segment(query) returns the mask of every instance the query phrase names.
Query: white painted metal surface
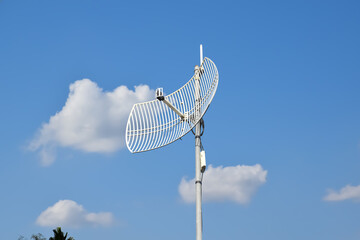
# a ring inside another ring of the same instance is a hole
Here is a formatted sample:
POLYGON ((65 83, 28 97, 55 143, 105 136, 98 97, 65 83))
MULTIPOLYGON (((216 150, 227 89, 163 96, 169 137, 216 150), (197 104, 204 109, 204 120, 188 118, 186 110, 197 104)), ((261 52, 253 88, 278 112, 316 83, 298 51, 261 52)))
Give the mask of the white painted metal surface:
POLYGON ((205 172, 206 168, 206 158, 205 151, 203 150, 201 150, 200 155, 201 171, 202 173, 205 172))
MULTIPOLYGON (((201 158, 200 154, 201 146, 201 124, 199 120, 195 127, 195 191, 196 213, 196 240, 202 240, 202 189, 201 158)), ((195 72, 194 76, 195 82, 195 115, 197 119, 201 114, 201 106, 200 108, 201 98, 200 77, 202 72, 202 68, 195 65, 195 72)), ((202 54, 202 50, 200 46, 200 54, 202 54)))
POLYGON ((208 58, 204 58, 200 67, 201 71, 200 81, 195 81, 195 75, 182 87, 178 90, 166 96, 165 100, 175 107, 183 116, 183 118, 175 112, 162 101, 156 100, 135 104, 132 109, 127 123, 126 132, 126 144, 130 152, 135 153, 151 150, 167 145, 177 140, 189 132, 200 120, 208 108, 214 96, 217 89, 219 77, 218 71, 215 64, 208 58), (199 84, 200 92, 200 97, 198 103, 198 111, 196 111, 195 101, 196 97, 195 89, 197 84, 199 84))

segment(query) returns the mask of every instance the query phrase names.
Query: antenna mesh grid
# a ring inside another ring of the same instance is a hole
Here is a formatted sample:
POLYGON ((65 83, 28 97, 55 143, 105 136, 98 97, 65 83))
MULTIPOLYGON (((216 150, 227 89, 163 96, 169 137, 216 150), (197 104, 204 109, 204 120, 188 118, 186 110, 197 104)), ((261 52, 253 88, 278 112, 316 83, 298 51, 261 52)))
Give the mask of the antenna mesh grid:
POLYGON ((195 102, 195 78, 194 76, 181 88, 167 96, 164 97, 182 113, 187 117, 184 120, 161 101, 156 100, 135 104, 132 109, 127 123, 126 132, 126 144, 131 153, 136 153, 151 150, 167 145, 177 140, 189 132, 201 119, 208 108, 215 94, 218 85, 219 75, 215 64, 209 58, 204 58, 202 65, 204 71, 200 78, 200 100, 199 104, 201 115, 195 116, 196 105, 195 102))

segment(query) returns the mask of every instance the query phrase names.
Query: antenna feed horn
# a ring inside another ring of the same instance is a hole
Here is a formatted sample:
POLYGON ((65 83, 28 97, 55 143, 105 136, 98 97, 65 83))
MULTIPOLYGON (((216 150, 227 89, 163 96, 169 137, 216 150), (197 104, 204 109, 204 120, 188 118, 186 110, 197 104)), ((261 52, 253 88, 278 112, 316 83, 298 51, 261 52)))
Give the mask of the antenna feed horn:
POLYGON ((156 91, 156 98, 161 101, 165 100, 164 99, 164 97, 163 88, 157 88, 156 91))

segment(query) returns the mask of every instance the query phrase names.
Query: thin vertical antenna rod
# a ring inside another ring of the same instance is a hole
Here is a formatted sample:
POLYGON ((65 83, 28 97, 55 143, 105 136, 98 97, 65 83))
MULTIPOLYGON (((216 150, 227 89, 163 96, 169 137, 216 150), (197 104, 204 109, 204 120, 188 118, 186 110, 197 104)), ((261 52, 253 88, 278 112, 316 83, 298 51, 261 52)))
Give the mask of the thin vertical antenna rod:
MULTIPOLYGON (((201 130, 200 121, 195 125, 195 181, 196 203, 196 240, 202 240, 202 189, 201 168, 200 151, 201 141, 200 134, 201 130)), ((195 115, 197 120, 201 116, 200 97, 200 74, 201 76, 200 68, 196 66, 195 69, 195 115)), ((203 60, 203 56, 202 45, 200 45, 200 67, 201 65, 203 60)))

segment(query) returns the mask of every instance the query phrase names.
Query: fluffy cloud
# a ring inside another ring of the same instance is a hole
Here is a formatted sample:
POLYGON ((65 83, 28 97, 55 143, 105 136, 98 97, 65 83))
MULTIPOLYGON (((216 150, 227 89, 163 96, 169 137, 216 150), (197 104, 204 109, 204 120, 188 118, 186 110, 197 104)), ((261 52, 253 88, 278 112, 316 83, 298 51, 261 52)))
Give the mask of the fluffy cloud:
POLYGON ((328 190, 328 193, 324 198, 325 201, 341 201, 351 199, 358 201, 360 201, 360 185, 358 186, 354 186, 348 185, 344 187, 338 192, 337 192, 333 190, 328 190))
POLYGON ((42 161, 43 165, 50 165, 55 159, 56 146, 69 147, 87 152, 109 153, 117 150, 124 146, 124 138, 127 119, 131 109, 134 103, 145 101, 154 98, 154 92, 146 85, 135 86, 135 91, 130 90, 125 86, 120 86, 110 92, 106 92, 99 88, 96 83, 88 79, 85 79, 77 81, 70 85, 70 91, 66 102, 61 111, 50 117, 49 121, 42 125, 36 136, 29 145, 29 150, 38 151, 42 161))
POLYGON ((37 219, 36 224, 43 226, 55 227, 59 226, 63 226, 77 228, 83 226, 109 226, 114 223, 113 215, 109 212, 90 213, 85 210, 82 206, 71 200, 60 200, 52 206, 48 207, 45 211, 43 211, 37 219))
MULTIPOLYGON (((203 181, 203 200, 208 202, 213 201, 232 201, 240 204, 244 204, 248 203, 253 195, 260 186, 266 182, 267 171, 262 169, 261 165, 257 164, 253 166, 238 165, 236 166, 224 167, 220 166, 215 168, 210 165, 204 174, 203 181)), ((187 180, 183 177, 178 189, 183 200, 188 203, 195 202, 195 184, 194 186, 195 179, 187 180)))

